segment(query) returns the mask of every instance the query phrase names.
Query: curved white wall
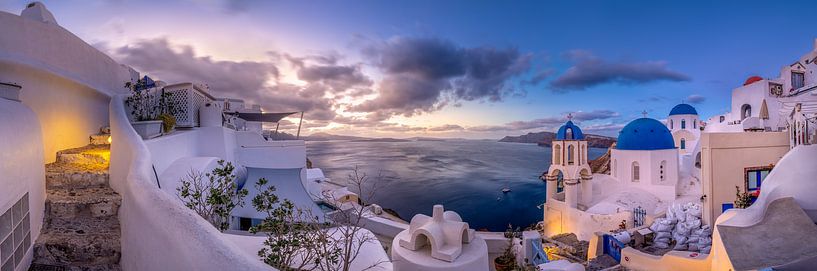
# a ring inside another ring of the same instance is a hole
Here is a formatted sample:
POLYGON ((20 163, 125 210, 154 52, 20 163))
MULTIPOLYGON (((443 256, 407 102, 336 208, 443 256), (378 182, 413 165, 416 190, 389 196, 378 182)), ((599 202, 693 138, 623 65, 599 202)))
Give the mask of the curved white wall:
POLYGON ((121 265, 124 270, 276 270, 257 259, 242 252, 240 248, 226 239, 224 235, 195 213, 179 204, 176 199, 158 189, 152 178, 151 155, 146 146, 130 125, 125 110, 122 96, 113 98, 110 104, 110 113, 112 137, 110 174, 112 188, 122 196, 123 200, 119 213, 122 235, 122 254, 121 265))
MULTIPOLYGON (((27 193, 30 219, 31 244, 38 238, 43 222, 45 190, 45 178, 40 131, 36 116, 33 111, 21 103, 0 98, 0 138, 0 171, 0 215, 10 208, 27 193)), ((21 263, 23 267, 27 266, 31 259, 32 252, 29 248, 25 258, 21 263)), ((18 266, 18 270, 27 270, 18 266)), ((0 221, 1 227, 5 221, 0 221)))
POLYGON ((78 147, 88 144, 88 136, 98 132, 99 128, 108 125, 107 108, 110 94, 125 92, 124 83, 137 74, 131 69, 121 65, 106 55, 56 24, 37 21, 0 11, 0 56, 0 82, 10 82, 22 86, 21 101, 36 113, 41 126, 45 163, 54 161, 56 152, 63 149, 78 147))

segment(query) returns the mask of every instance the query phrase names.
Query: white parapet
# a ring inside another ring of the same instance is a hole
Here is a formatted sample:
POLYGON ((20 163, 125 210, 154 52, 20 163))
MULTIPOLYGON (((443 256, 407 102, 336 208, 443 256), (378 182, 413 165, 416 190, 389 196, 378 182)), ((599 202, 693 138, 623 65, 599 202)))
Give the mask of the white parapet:
POLYGON ((457 213, 452 211, 444 211, 443 205, 435 205, 432 217, 422 214, 418 214, 413 217, 408 229, 401 232, 394 238, 392 245, 392 256, 395 270, 472 270, 476 271, 489 270, 487 244, 465 223, 457 213))

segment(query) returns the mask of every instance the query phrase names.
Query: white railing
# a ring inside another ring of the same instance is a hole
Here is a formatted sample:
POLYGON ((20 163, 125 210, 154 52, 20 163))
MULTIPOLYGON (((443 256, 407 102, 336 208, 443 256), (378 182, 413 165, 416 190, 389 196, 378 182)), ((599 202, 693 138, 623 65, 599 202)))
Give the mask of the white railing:
POLYGON ((120 264, 124 270, 276 270, 258 259, 241 251, 239 247, 227 240, 224 235, 195 213, 179 204, 177 200, 159 189, 152 179, 151 156, 146 146, 130 125, 124 106, 124 96, 116 96, 111 99, 109 110, 112 137, 110 171, 110 183, 112 188, 122 196, 122 205, 119 211, 122 239, 122 256, 120 264))

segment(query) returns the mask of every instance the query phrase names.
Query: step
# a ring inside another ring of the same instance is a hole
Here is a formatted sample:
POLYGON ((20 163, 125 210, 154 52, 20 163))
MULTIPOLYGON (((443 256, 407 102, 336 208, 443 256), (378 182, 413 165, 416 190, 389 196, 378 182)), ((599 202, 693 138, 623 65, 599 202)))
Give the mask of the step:
POLYGON ((56 159, 57 163, 88 165, 101 165, 108 164, 110 157, 110 145, 88 145, 83 147, 58 151, 56 159))
POLYGON ((48 232, 40 235, 34 246, 34 254, 35 262, 47 264, 57 264, 80 267, 103 266, 115 265, 119 263, 121 255, 120 237, 118 233, 114 234, 110 233, 83 233, 85 234, 73 233, 48 232))
POLYGON ((46 260, 35 259, 32 263, 28 271, 118 271, 123 269, 117 264, 110 264, 88 265, 76 265, 72 266, 60 263, 52 262, 44 261, 46 260))
POLYGON ((64 234, 75 233, 79 235, 88 234, 90 233, 120 235, 120 225, 116 216, 107 216, 105 217, 79 217, 70 219, 52 218, 47 219, 47 220, 42 231, 44 233, 60 233, 64 234))
POLYGON ((68 189, 102 187, 107 187, 109 184, 109 174, 105 171, 85 171, 81 170, 77 171, 57 170, 48 169, 51 164, 46 166, 46 189, 68 189))
POLYGON ((108 187, 98 187, 94 188, 62 189, 47 190, 46 206, 47 212, 52 218, 69 219, 85 216, 95 217, 114 216, 117 214, 119 206, 121 206, 121 197, 108 187))

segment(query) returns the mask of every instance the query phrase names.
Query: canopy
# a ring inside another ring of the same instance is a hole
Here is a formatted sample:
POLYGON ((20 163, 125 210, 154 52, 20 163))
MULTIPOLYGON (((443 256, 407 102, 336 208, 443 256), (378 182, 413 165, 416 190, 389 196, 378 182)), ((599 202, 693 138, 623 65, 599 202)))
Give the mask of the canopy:
POLYGON ((250 113, 228 112, 224 112, 227 114, 236 116, 246 121, 266 122, 271 123, 277 123, 282 119, 290 115, 294 114, 299 112, 274 113, 250 113))

